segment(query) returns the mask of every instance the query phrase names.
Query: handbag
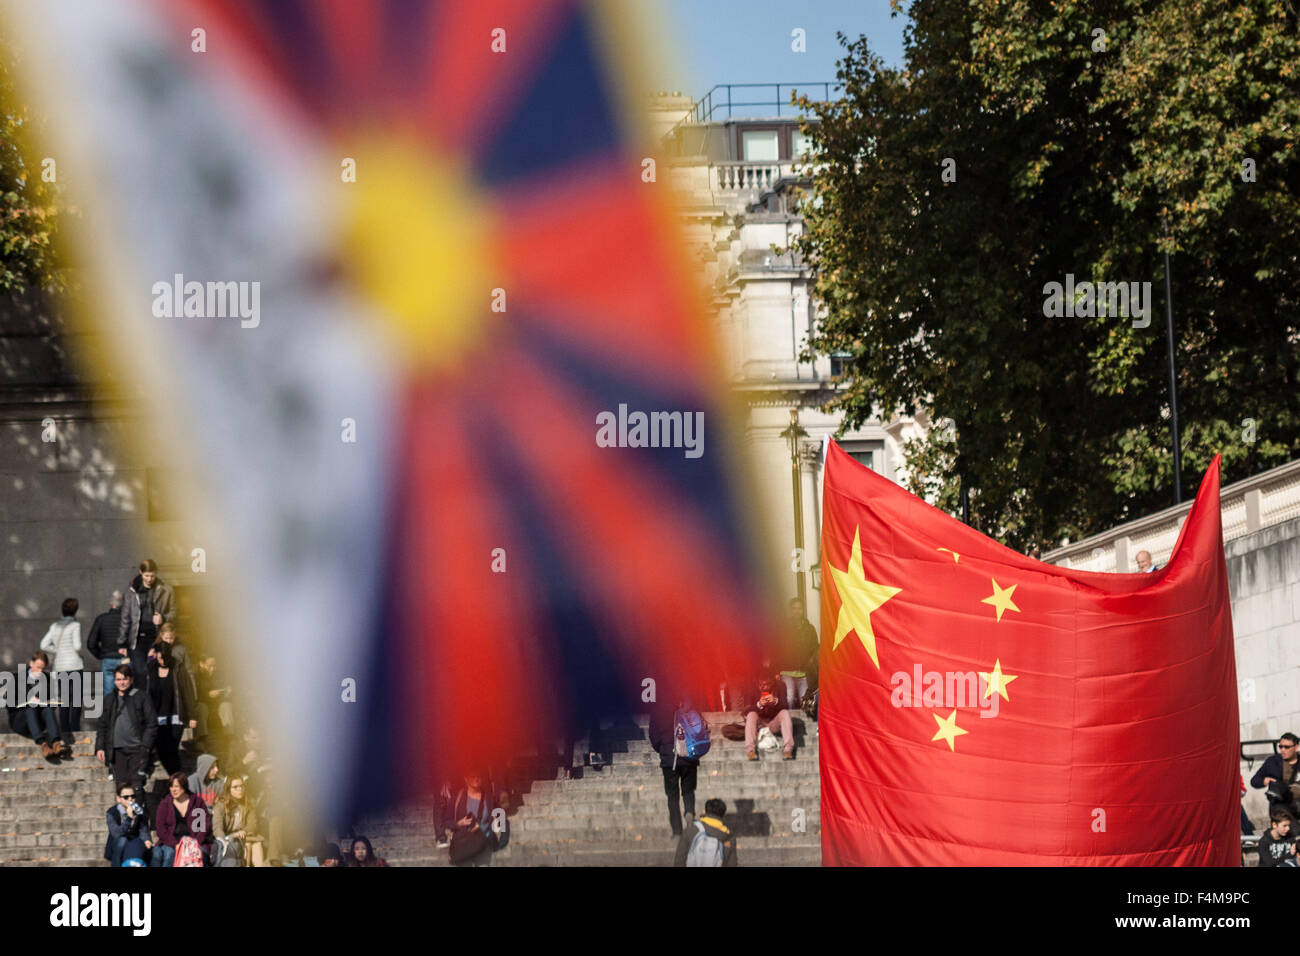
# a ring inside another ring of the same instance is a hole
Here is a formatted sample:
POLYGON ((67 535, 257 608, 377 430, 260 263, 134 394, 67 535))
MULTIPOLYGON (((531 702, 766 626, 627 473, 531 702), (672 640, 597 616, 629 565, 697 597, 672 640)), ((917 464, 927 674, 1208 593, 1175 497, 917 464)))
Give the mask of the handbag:
POLYGON ((745 738, 745 726, 741 723, 734 722, 721 725, 721 735, 726 739, 734 741, 743 741, 745 738))
POLYGON ((202 851, 197 840, 191 836, 183 836, 177 846, 173 863, 173 867, 203 867, 202 851))
POLYGON ((243 841, 236 837, 227 837, 225 838, 216 838, 216 848, 213 865, 215 867, 243 867, 244 849, 243 841))
POLYGON ((454 864, 465 862, 479 855, 488 847, 488 838, 477 825, 466 829, 459 829, 454 833, 449 846, 449 861, 454 864))

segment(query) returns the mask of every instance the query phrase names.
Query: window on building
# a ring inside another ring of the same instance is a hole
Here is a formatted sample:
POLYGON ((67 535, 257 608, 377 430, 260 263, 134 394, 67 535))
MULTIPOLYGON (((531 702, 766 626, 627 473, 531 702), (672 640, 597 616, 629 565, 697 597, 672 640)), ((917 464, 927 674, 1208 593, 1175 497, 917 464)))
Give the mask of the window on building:
POLYGON ((830 371, 832 377, 836 378, 844 374, 848 371, 852 357, 851 353, 844 351, 838 351, 832 353, 830 357, 831 366, 830 371))
POLYGON ((841 443, 841 447, 855 460, 876 472, 883 472, 884 466, 884 441, 849 441, 841 443))
POLYGON ((791 147, 792 157, 796 158, 806 155, 810 149, 810 138, 800 130, 794 129, 791 134, 791 147))
POLYGON ((753 130, 742 132, 742 153, 744 161, 774 161, 779 160, 778 130, 753 130))

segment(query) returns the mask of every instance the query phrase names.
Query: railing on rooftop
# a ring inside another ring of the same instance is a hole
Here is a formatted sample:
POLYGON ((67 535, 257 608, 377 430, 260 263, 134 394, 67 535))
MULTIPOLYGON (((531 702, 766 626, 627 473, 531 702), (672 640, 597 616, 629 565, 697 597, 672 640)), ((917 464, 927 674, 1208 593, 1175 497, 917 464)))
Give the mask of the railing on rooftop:
POLYGON ((725 111, 723 118, 729 120, 736 117, 739 110, 753 108, 776 109, 776 115, 781 116, 783 106, 791 117, 802 115, 791 103, 792 94, 799 91, 809 94, 821 91, 820 101, 830 100, 832 91, 842 91, 845 87, 839 83, 807 83, 780 83, 770 84, 754 83, 717 85, 694 103, 689 119, 683 121, 697 124, 711 122, 719 111, 725 111), (764 94, 749 92, 753 90, 770 91, 775 95, 773 99, 750 99, 764 94))

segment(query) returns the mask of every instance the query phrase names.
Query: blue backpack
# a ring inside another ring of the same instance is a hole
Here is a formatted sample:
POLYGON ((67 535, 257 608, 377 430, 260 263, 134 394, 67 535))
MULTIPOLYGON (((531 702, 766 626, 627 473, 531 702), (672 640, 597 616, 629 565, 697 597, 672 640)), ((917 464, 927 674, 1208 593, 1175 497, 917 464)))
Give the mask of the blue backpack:
POLYGON ((703 717, 686 702, 674 715, 674 749, 677 757, 697 760, 707 753, 710 747, 709 728, 703 717))

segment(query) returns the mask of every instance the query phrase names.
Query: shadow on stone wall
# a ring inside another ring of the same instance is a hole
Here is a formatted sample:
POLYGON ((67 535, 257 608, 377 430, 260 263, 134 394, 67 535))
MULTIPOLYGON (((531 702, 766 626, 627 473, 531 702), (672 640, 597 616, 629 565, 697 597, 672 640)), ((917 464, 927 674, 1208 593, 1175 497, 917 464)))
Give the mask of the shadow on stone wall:
MULTIPOLYGON (((8 669, 27 659, 49 626, 60 617, 60 604, 66 596, 78 598, 84 642, 96 614, 107 608, 110 592, 127 588, 141 557, 141 539, 146 536, 155 548, 175 531, 175 521, 148 522, 149 471, 124 460, 126 429, 145 427, 119 407, 100 401, 73 358, 94 343, 72 335, 58 312, 37 295, 0 299, 0 666, 8 669)), ((165 567, 188 552, 164 546, 171 554, 150 554, 165 567)), ((98 668, 95 658, 82 651, 87 667, 98 668)))

